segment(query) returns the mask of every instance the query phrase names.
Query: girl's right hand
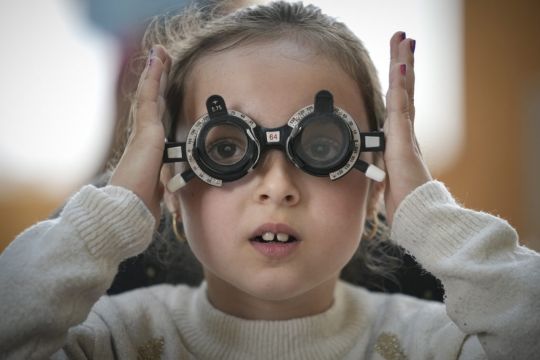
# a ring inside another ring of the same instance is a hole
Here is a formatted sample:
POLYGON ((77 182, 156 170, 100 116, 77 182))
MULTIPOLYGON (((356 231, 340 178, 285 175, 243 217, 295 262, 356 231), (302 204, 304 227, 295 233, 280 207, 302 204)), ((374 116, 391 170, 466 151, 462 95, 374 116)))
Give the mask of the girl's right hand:
POLYGON ((163 188, 160 183, 159 178, 164 148, 165 133, 161 120, 165 110, 164 93, 171 64, 171 58, 162 46, 156 45, 151 50, 144 70, 141 75, 137 90, 135 102, 132 109, 133 117, 132 131, 129 140, 122 156, 110 180, 111 185, 120 186, 130 190, 140 198, 152 213, 156 221, 156 227, 159 223, 160 215, 160 203, 163 193, 163 188))

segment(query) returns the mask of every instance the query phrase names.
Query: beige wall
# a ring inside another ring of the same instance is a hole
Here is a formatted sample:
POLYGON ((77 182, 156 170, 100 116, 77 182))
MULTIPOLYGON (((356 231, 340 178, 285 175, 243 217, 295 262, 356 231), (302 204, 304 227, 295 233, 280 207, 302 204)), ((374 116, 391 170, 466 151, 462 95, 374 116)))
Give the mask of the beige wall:
MULTIPOLYGON (((534 103, 534 96, 540 95, 540 2, 533 0, 464 0, 465 51, 466 149, 456 167, 436 176, 448 184, 458 199, 468 207, 485 210, 502 216, 517 228, 526 242, 535 249, 540 250, 540 221, 539 212, 540 192, 535 188, 540 186, 540 133, 536 133, 539 140, 535 142, 534 125, 540 123, 540 113, 536 116, 527 113, 527 104, 534 103), (523 165, 524 160, 528 162, 529 166, 523 165), (539 152, 533 153, 535 147, 539 152)), ((0 249, 6 246, 16 234, 39 219, 43 219, 64 201, 61 197, 52 197, 45 192, 31 191, 23 185, 0 184, 4 191, 11 194, 8 198, 0 199, 0 249)), ((66 188, 66 194, 73 190, 66 188)))
POLYGON ((1 193, 0 198, 0 251, 4 249, 17 234, 32 224, 38 221, 46 218, 58 207, 63 203, 63 197, 48 195, 46 189, 42 192, 27 185, 19 183, 7 182, 0 182, 1 193))
POLYGON ((533 0, 464 0, 465 65, 466 149, 454 168, 438 176, 448 184, 456 197, 468 207, 483 210, 500 215, 517 228, 525 242, 540 251, 540 230, 537 204, 540 197, 538 171, 540 164, 540 148, 531 131, 538 130, 539 126, 531 126, 540 122, 540 113, 533 114, 527 113, 535 97, 540 103, 540 9, 540 2, 533 0))

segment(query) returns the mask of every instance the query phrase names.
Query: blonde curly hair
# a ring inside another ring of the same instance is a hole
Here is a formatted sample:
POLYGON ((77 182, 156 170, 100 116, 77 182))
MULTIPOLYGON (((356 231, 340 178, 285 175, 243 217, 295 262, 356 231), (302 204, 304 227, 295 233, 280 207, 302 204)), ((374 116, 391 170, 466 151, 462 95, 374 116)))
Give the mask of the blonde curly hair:
MULTIPOLYGON (((377 130, 382 127, 385 115, 384 103, 376 70, 361 40, 342 23, 333 18, 322 13, 316 6, 280 1, 262 5, 253 5, 254 1, 243 0, 215 0, 203 6, 192 5, 178 13, 169 13, 152 18, 142 39, 139 56, 135 60, 133 69, 137 75, 142 71, 147 54, 152 46, 158 44, 163 46, 172 57, 172 64, 166 93, 167 111, 163 119, 166 133, 173 137, 176 124, 180 121, 183 96, 186 90, 184 86, 185 80, 195 62, 206 54, 218 52, 251 43, 260 43, 286 38, 308 47, 340 65, 346 73, 356 80, 364 101, 371 130, 377 130)), ((121 120, 123 124, 119 128, 120 135, 115 147, 109 168, 114 168, 126 144, 133 119, 131 110, 121 120)), ((127 95, 133 100, 134 90, 127 95)))

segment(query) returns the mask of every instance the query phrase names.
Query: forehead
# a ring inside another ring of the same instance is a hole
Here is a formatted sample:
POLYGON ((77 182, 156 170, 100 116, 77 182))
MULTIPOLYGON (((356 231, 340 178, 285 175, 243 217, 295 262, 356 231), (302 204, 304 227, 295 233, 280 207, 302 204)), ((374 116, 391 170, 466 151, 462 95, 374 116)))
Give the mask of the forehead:
POLYGON ((206 113, 205 102, 209 96, 216 94, 224 98, 228 108, 243 112, 264 127, 275 127, 283 125, 296 111, 305 106, 313 103, 315 94, 320 90, 329 90, 334 96, 335 105, 344 109, 355 119, 362 130, 367 130, 367 116, 358 84, 344 71, 338 63, 327 58, 313 49, 288 40, 278 40, 264 43, 245 45, 205 55, 196 62, 186 80, 182 116, 190 125, 198 118, 206 113))

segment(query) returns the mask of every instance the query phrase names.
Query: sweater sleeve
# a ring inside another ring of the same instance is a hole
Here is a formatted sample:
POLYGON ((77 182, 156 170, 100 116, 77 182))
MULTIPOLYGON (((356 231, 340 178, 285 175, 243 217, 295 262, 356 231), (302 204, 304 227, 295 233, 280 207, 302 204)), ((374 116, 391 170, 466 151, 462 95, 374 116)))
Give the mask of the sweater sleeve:
POLYGON ((83 322, 87 317, 92 307, 112 283, 120 262, 143 251, 151 241, 155 221, 148 209, 136 195, 124 188, 111 186, 100 189, 86 185, 68 202, 59 218, 38 223, 21 234, 0 254, 0 358, 15 359, 47 358, 63 346, 70 328, 83 322))
POLYGON ((464 333, 476 336, 489 359, 533 359, 540 353, 540 286, 540 254, 518 244, 518 234, 506 221, 492 215, 463 208, 458 205, 441 182, 431 181, 419 187, 408 196, 397 209, 392 229, 392 239, 405 248, 428 271, 441 280, 445 290, 445 302, 448 316, 464 333))

